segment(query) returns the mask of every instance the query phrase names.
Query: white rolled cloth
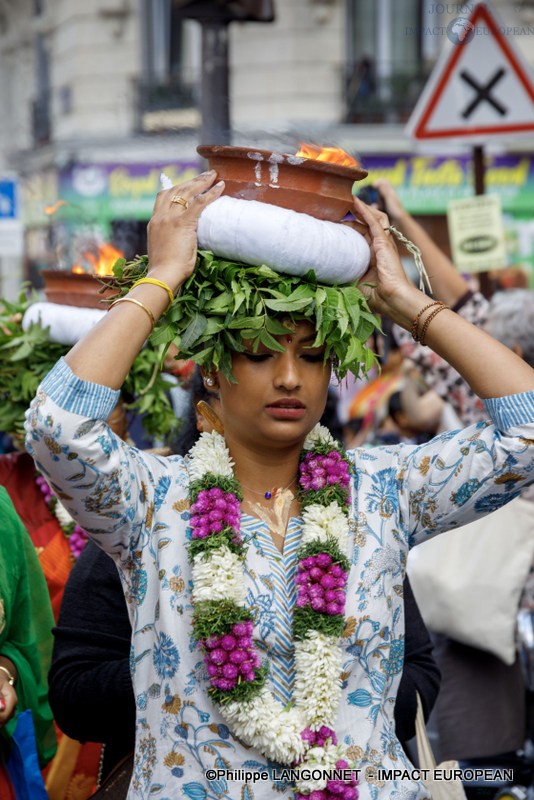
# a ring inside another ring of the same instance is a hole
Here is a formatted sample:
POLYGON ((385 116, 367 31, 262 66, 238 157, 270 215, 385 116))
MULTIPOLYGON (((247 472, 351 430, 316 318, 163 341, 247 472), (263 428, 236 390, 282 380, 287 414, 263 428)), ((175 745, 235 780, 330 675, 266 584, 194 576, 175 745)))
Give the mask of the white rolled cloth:
POLYGON ((224 196, 217 199, 203 210, 198 223, 198 240, 200 249, 211 250, 218 256, 256 266, 266 265, 276 271, 294 275, 303 275, 310 269, 314 270, 318 281, 329 284, 353 282, 364 274, 369 266, 370 250, 368 243, 361 234, 345 225, 317 219, 306 214, 255 201, 224 196))
POLYGON ((26 331, 32 323, 39 322, 45 328, 50 328, 49 334, 51 340, 66 345, 73 345, 94 327, 107 312, 103 310, 71 306, 48 302, 38 302, 31 305, 24 314, 22 326, 26 331))

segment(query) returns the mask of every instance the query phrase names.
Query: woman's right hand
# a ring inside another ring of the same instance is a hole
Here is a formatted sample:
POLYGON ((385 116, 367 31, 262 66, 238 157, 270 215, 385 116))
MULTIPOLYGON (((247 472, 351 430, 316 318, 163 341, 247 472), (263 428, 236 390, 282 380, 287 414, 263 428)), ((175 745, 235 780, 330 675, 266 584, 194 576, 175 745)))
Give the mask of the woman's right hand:
MULTIPOLYGON (((80 340, 66 356, 66 360, 76 377, 114 389, 120 389, 134 361, 154 326, 154 322, 168 308, 170 297, 164 287, 142 282, 130 290, 129 294, 110 306, 110 312, 80 340)), ((224 182, 215 183, 216 171, 208 171, 190 181, 158 193, 148 229, 149 259, 149 276, 171 288, 173 294, 194 271, 197 255, 197 226, 199 217, 204 208, 220 196, 224 188, 224 182)))
POLYGON ((149 275, 165 282, 175 291, 193 272, 197 256, 197 232, 198 220, 204 208, 220 196, 224 188, 224 182, 220 181, 214 185, 217 173, 213 170, 209 170, 189 181, 158 193, 155 204, 153 214, 148 226, 149 275), (184 202, 178 202, 172 198, 181 198, 184 202))
POLYGON ((371 240, 371 258, 370 267, 360 280, 360 287, 367 297, 371 310, 380 315, 384 314, 394 321, 408 328, 411 319, 427 298, 419 291, 407 277, 399 257, 395 242, 389 229, 390 224, 387 215, 379 210, 362 202, 359 198, 354 197, 355 215, 358 220, 362 220, 368 229, 371 240))

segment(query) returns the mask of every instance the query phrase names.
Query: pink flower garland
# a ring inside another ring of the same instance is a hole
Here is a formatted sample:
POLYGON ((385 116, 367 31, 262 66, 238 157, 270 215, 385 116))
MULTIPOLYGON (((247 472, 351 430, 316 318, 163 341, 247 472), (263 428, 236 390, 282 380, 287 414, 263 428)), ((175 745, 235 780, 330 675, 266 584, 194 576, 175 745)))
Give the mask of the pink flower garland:
POLYGON ((348 464, 337 450, 333 450, 325 455, 308 452, 304 458, 300 465, 300 477, 299 482, 303 490, 312 490, 317 491, 327 487, 337 485, 344 488, 348 487, 350 479, 348 464))
POLYGON ((253 631, 253 624, 251 620, 233 624, 229 633, 222 636, 212 636, 203 643, 206 650, 205 661, 208 674, 212 685, 224 691, 230 691, 235 688, 239 680, 251 682, 256 678, 255 669, 261 667, 261 661, 254 647, 252 635, 253 631))
POLYGON ((340 565, 334 563, 330 554, 324 552, 314 556, 309 556, 299 561, 295 581, 297 585, 297 607, 303 608, 309 605, 314 611, 331 615, 345 614, 345 591, 348 574, 340 565))
MULTIPOLYGON (((256 680, 258 693, 264 683, 265 670, 253 642, 253 620, 249 610, 231 601, 225 619, 217 612, 218 604, 216 600, 199 602, 194 625, 216 703, 236 702, 247 683, 253 693, 256 688, 250 685, 256 680), (212 615, 217 632, 200 634, 201 630, 212 630, 212 615)), ((297 596, 295 614, 312 614, 310 623, 303 623, 311 634, 315 629, 329 636, 339 634, 343 630, 348 572, 348 563, 331 539, 321 545, 318 539, 304 547, 298 561, 296 578, 297 596)), ((208 558, 219 552, 220 556, 242 560, 245 551, 240 532, 240 488, 234 477, 221 479, 207 468, 203 485, 193 490, 190 523, 191 533, 190 556, 195 562, 199 553, 208 558), (228 550, 228 543, 232 543, 232 554, 228 550)), ((328 448, 322 443, 313 450, 305 452, 299 466, 303 508, 316 504, 327 506, 335 501, 341 510, 349 504, 350 467, 335 445, 328 448)), ((327 780, 324 788, 304 793, 296 790, 296 800, 358 800, 357 782, 354 771, 347 781, 336 777, 327 780)), ((300 735, 308 750, 337 745, 336 733, 323 724, 317 731, 307 726, 300 735)), ((339 757, 335 763, 336 770, 351 771, 348 762, 339 757)), ((305 757, 293 766, 307 764, 305 757)), ((247 700, 255 695, 247 694, 247 700)))
POLYGON ((191 517, 190 524, 192 531, 192 539, 205 538, 214 533, 219 533, 228 527, 233 528, 235 535, 234 539, 241 540, 239 535, 240 521, 240 501, 233 492, 226 493, 219 487, 212 488, 200 491, 195 502, 190 508, 191 517))

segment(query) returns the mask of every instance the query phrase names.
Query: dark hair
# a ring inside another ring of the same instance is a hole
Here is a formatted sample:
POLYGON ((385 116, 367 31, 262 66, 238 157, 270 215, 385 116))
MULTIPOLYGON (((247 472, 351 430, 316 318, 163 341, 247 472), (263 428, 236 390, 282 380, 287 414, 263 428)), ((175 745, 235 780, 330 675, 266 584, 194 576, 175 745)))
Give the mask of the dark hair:
POLYGON ((185 456, 199 437, 199 432, 197 429, 196 406, 199 401, 203 400, 208 403, 214 398, 218 397, 217 393, 206 389, 199 367, 196 367, 191 381, 191 385, 189 391, 189 402, 186 414, 179 429, 170 441, 170 446, 174 454, 185 456))
POLYGON ((404 412, 402 401, 401 392, 396 390, 390 397, 388 403, 388 415, 396 422, 398 422, 398 414, 404 412))
POLYGON ((319 422, 326 427, 327 427, 333 437, 337 440, 342 441, 343 437, 343 430, 339 418, 337 409, 338 403, 338 399, 337 394, 333 388, 329 386, 324 412, 319 422))

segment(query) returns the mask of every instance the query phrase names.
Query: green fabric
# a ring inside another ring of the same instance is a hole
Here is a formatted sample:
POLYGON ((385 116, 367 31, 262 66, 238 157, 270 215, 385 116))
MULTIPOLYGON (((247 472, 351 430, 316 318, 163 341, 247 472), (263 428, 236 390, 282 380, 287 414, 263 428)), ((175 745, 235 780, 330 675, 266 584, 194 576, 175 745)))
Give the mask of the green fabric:
MULTIPOLYGON (((5 489, 0 486, 0 654, 8 658, 15 664, 18 675, 16 685, 19 712, 31 708, 34 722, 37 746, 41 767, 52 758, 56 750, 56 740, 52 716, 47 697, 47 677, 51 657, 53 640, 51 631, 54 623, 46 582, 35 549, 27 532, 19 518, 5 489)), ((11 735, 16 725, 17 712, 1 733, 4 738, 11 735)))

